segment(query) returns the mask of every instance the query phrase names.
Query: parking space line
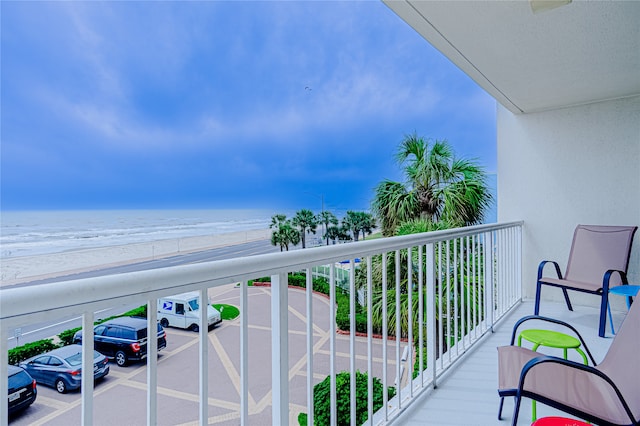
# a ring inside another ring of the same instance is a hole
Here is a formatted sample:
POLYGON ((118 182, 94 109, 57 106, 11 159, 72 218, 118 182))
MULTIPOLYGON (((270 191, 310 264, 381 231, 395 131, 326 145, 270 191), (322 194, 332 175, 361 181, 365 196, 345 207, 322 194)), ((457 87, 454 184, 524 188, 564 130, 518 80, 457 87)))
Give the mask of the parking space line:
MULTIPOLYGON (((236 369, 233 363, 216 335, 209 335, 209 340, 217 354, 219 360, 222 364, 233 385, 234 386, 239 397, 241 396, 240 381, 241 383, 240 373, 236 369)), ((250 392, 248 393, 249 403, 248 407, 250 412, 255 407, 256 403, 250 392)))
MULTIPOLYGON (((240 419, 240 415, 239 411, 237 412, 228 413, 211 417, 208 418, 208 424, 212 424, 219 423, 227 421, 236 420, 240 419)), ((197 426, 200 424, 198 421, 183 423, 176 426, 197 426)))
POLYGON ((68 403, 55 399, 40 395, 39 393, 37 396, 37 401, 42 404, 55 409, 63 409, 67 407, 68 403))
MULTIPOLYGON (((158 386, 158 394, 192 402, 199 402, 199 394, 194 394, 175 390, 158 386)), ((231 410, 238 411, 240 408, 240 404, 232 402, 209 397, 208 398, 208 405, 231 410)), ((132 381, 130 381, 122 384, 129 387, 146 391, 147 387, 146 383, 132 381)))

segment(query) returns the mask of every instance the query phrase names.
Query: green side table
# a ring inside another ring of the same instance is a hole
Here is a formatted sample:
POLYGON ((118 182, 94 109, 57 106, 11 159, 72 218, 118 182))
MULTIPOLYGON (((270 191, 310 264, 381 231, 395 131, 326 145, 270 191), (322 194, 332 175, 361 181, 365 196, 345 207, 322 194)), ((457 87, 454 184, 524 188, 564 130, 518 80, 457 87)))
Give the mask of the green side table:
MULTIPOLYGON (((521 332, 518 338, 518 346, 521 346, 522 338, 532 343, 533 343, 533 351, 537 350, 539 346, 563 349, 563 353, 564 359, 567 359, 567 355, 568 349, 574 349, 582 356, 584 364, 587 365, 588 361, 584 352, 580 349, 581 343, 577 338, 557 331, 536 329, 529 329, 521 332)), ((532 422, 536 421, 536 401, 532 400, 532 422)))

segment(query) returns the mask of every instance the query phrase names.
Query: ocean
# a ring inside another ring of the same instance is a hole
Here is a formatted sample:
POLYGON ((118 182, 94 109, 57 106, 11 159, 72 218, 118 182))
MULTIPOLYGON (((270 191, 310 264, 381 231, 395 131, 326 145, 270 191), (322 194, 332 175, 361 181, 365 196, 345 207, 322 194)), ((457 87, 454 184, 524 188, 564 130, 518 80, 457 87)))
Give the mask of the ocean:
POLYGON ((290 216, 293 212, 275 212, 271 210, 75 210, 71 211, 0 211, 0 259, 55 253, 76 250, 196 236, 215 235, 241 231, 268 228, 273 214, 284 213, 290 216))

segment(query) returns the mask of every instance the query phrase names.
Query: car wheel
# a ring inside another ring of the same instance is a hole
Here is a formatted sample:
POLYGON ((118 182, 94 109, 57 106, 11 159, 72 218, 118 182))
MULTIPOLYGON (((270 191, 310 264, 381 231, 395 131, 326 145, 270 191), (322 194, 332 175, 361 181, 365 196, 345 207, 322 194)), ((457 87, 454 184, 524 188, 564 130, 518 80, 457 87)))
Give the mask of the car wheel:
POLYGON ((169 323, 167 319, 166 318, 162 318, 160 322, 161 326, 164 328, 168 327, 169 325, 169 323))
POLYGON ((126 354, 122 351, 118 351, 115 356, 115 360, 117 365, 121 367, 127 366, 126 365, 128 360, 126 354))
POLYGON ((199 332, 199 328, 198 324, 193 324, 190 326, 190 330, 195 332, 199 332))
POLYGON ((55 383, 55 387, 57 391, 58 392, 62 394, 62 393, 66 393, 67 389, 66 383, 61 379, 57 379, 55 383))

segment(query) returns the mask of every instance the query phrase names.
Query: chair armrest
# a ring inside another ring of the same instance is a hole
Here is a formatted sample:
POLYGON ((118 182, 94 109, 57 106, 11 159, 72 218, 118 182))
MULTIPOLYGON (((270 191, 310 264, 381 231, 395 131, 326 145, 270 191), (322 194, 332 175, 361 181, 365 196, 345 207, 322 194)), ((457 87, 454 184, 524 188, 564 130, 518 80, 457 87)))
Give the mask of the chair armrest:
POLYGON ((611 269, 611 270, 606 271, 603 277, 603 292, 608 292, 610 286, 609 283, 610 280, 612 275, 616 273, 619 274, 623 285, 627 285, 628 284, 628 280, 625 272, 624 271, 611 269))
POLYGON ((555 269, 558 279, 563 279, 562 274, 559 266, 557 262, 553 261, 544 260, 540 262, 538 269, 538 282, 543 277, 543 273, 545 265, 548 263, 550 263, 554 265, 555 269))
MULTIPOLYGON (((526 396, 538 395, 544 398, 544 395, 540 395, 534 392, 529 392, 523 389, 524 384, 527 374, 541 364, 550 363, 560 364, 569 369, 581 370, 599 377, 608 384, 615 393, 624 408, 626 413, 631 421, 631 424, 635 424, 636 421, 630 408, 620 391, 613 381, 604 373, 594 367, 573 361, 551 356, 541 356, 532 359, 525 364, 521 373, 517 393, 519 397, 523 396, 523 391, 526 396)), ((602 420, 597 418, 586 419, 586 420, 597 421, 602 420)), ((548 400, 543 402, 548 404, 548 400)), ((580 413, 572 413, 578 415, 580 413)))
POLYGON ((580 341, 582 346, 585 350, 588 356, 591 361, 593 366, 596 366, 597 364, 587 345, 585 341, 577 330, 571 325, 563 321, 553 318, 536 315, 530 315, 522 318, 518 320, 515 324, 513 328, 511 340, 510 345, 514 345, 516 336, 518 331, 519 327, 526 322, 532 320, 538 320, 560 325, 569 329, 573 332, 580 341))

